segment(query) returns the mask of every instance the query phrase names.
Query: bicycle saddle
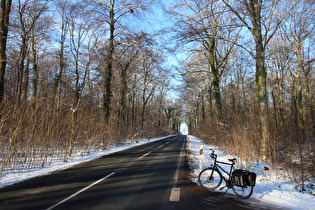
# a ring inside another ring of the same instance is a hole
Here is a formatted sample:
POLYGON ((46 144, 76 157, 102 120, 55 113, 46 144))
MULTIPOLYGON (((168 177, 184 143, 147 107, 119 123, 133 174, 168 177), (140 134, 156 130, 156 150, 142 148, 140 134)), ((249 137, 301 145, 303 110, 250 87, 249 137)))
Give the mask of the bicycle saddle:
POLYGON ((232 158, 234 159, 227 159, 232 162, 236 161, 236 158, 232 158))

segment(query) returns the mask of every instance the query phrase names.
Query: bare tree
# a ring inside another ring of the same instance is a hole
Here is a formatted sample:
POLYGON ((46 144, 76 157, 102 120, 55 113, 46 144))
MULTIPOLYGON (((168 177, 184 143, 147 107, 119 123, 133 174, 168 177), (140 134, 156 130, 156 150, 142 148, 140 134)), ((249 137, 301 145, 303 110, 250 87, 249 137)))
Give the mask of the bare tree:
POLYGON ((207 59, 208 65, 207 71, 211 74, 211 83, 213 87, 217 118, 219 122, 223 122, 222 111, 222 105, 220 85, 220 81, 229 55, 234 46, 234 42, 226 42, 223 40, 236 40, 239 34, 232 27, 228 26, 222 27, 224 22, 229 21, 224 5, 217 1, 212 0, 212 1, 187 0, 178 3, 169 13, 176 18, 176 29, 177 37, 181 45, 187 45, 195 43, 199 44, 199 48, 193 47, 192 50, 201 53, 207 59))
POLYGON ((19 0, 17 5, 14 8, 16 16, 14 18, 12 24, 13 28, 20 38, 20 49, 18 71, 18 80, 17 93, 16 104, 19 108, 21 101, 22 93, 23 89, 23 78, 25 79, 24 84, 26 84, 24 87, 25 88, 24 95, 24 99, 27 99, 28 80, 29 76, 28 65, 25 67, 24 61, 28 55, 28 47, 29 49, 28 43, 31 39, 32 33, 41 15, 47 10, 48 6, 48 1, 43 1, 35 2, 28 0, 23 1, 19 0), (24 75, 25 72, 25 77, 24 75))
POLYGON ((55 75, 53 89, 53 95, 52 106, 51 110, 53 115, 56 110, 57 116, 60 110, 61 96, 61 90, 62 76, 64 72, 65 66, 65 47, 66 37, 68 33, 69 21, 68 13, 69 9, 68 8, 69 6, 65 0, 57 0, 56 5, 59 17, 59 21, 58 22, 60 23, 59 27, 59 35, 60 39, 58 40, 60 47, 57 53, 58 61, 58 71, 55 75))
POLYGON ((117 49, 118 53, 116 60, 117 60, 117 64, 119 71, 120 81, 120 85, 119 102, 117 126, 120 134, 129 130, 125 127, 123 130, 123 126, 124 126, 128 126, 128 122, 124 121, 126 120, 126 103, 128 91, 128 78, 131 74, 130 75, 130 71, 134 70, 133 65, 137 59, 137 58, 139 54, 139 46, 133 45, 127 46, 129 45, 120 45, 119 49, 117 49))
MULTIPOLYGON (((50 28, 52 24, 52 20, 49 16, 44 13, 45 14, 41 15, 37 22, 37 23, 34 27, 30 37, 29 44, 29 53, 28 57, 30 65, 32 65, 32 72, 30 72, 30 76, 32 73, 31 85, 32 83, 31 98, 31 102, 32 112, 31 123, 33 126, 33 134, 31 135, 34 135, 36 129, 37 119, 38 100, 40 71, 39 68, 38 62, 38 58, 40 53, 40 51, 44 44, 48 41, 48 37, 49 29, 50 28)), ((26 97, 26 93, 25 92, 24 97, 26 97)))
POLYGON ((267 150, 269 139, 268 95, 267 92, 267 73, 265 65, 265 58, 266 48, 271 39, 279 28, 279 27, 283 20, 287 15, 294 7, 299 0, 292 6, 286 14, 281 17, 277 16, 277 11, 280 1, 264 2, 261 0, 253 0, 231 1, 222 0, 231 10, 241 22, 241 24, 247 28, 250 32, 255 42, 255 52, 247 51, 255 58, 256 64, 256 90, 257 104, 259 108, 259 112, 260 116, 259 118, 261 129, 262 136, 261 147, 261 152, 264 157, 268 156, 267 155, 267 150))
POLYGON ((304 190, 304 181, 305 177, 304 170, 305 165, 304 164, 303 146, 306 140, 305 117, 305 110, 303 104, 303 89, 307 89, 308 84, 303 84, 303 72, 306 83, 308 82, 308 67, 311 63, 315 62, 315 57, 308 52, 309 47, 306 46, 310 44, 309 43, 314 37, 315 26, 314 23, 315 19, 313 7, 314 7, 314 2, 303 1, 302 3, 297 5, 296 10, 292 11, 288 17, 287 24, 283 25, 285 43, 287 43, 286 47, 291 50, 293 55, 290 59, 287 55, 286 63, 289 69, 292 76, 292 81, 296 81, 296 87, 292 86, 292 89, 296 89, 296 106, 297 110, 296 114, 299 115, 295 118, 298 120, 297 126, 297 132, 299 153, 301 161, 302 183, 302 190, 304 190), (295 62, 293 65, 290 60, 294 60, 295 62), (291 58, 294 56, 296 58, 291 58))
POLYGON ((103 100, 103 110, 104 114, 103 131, 103 135, 102 139, 104 146, 106 146, 107 132, 109 123, 110 111, 111 99, 112 93, 111 86, 114 57, 114 53, 117 42, 117 37, 119 29, 122 25, 123 19, 129 15, 136 14, 141 16, 140 10, 144 11, 151 5, 152 1, 139 1, 129 0, 119 1, 115 0, 105 1, 100 1, 92 0, 87 2, 93 7, 92 9, 93 15, 97 21, 104 22, 108 25, 109 34, 108 45, 106 49, 106 53, 104 75, 103 100))
POLYGON ((154 93, 155 91, 156 85, 154 84, 157 80, 156 73, 159 67, 158 68, 159 63, 160 65, 161 59, 158 54, 155 54, 151 51, 147 51, 143 53, 140 63, 140 69, 142 77, 140 78, 142 85, 142 103, 141 120, 140 122, 141 130, 143 130, 145 121, 145 118, 146 106, 149 100, 154 93))
MULTIPOLYGON (((37 17, 41 7, 45 1, 19 0, 15 6, 17 13, 9 31, 10 40, 7 52, 7 69, 5 79, 8 85, 5 90, 5 95, 8 99, 4 105, 5 110, 1 124, 1 137, 5 140, 0 142, 0 146, 5 154, 1 163, 1 172, 7 168, 14 167, 21 169, 43 166, 56 158, 66 161, 78 149, 88 152, 91 148, 104 149, 107 145, 107 140, 102 142, 101 134, 115 134, 118 127, 123 128, 125 123, 129 127, 123 135, 139 131, 142 123, 146 135, 161 135, 161 131, 166 135, 170 130, 162 122, 166 122, 166 115, 160 108, 166 100, 167 77, 161 65, 163 57, 158 45, 151 40, 152 36, 146 33, 139 32, 137 28, 126 27, 132 23, 128 17, 142 15, 142 10, 149 9, 150 1, 117 1, 110 0, 102 2, 96 0, 84 7, 80 7, 82 2, 78 2, 74 8, 72 2, 62 0, 54 1, 48 1, 49 8, 37 17), (111 107, 107 126, 104 122, 105 118, 104 101, 111 107), (17 100, 16 91, 20 88, 19 99, 24 100, 23 106, 18 107, 13 103, 17 100), (93 16, 88 15, 92 6, 94 10, 93 16), (110 96, 110 102, 104 100, 104 96, 110 96), (105 69, 108 74, 114 74, 110 77, 105 77, 105 69), (52 22, 49 17, 55 17, 52 22), (157 98, 156 91, 160 93, 157 98)), ((178 126, 178 112, 173 111, 170 118, 170 127, 176 130, 178 126)), ((115 143, 119 143, 117 138, 111 138, 115 143)))
POLYGON ((74 72, 74 78, 75 83, 74 86, 74 93, 73 102, 71 108, 71 135, 69 140, 68 153, 65 158, 66 161, 71 156, 73 148, 73 144, 76 140, 77 136, 77 131, 78 111, 83 91, 85 87, 87 77, 95 50, 94 49, 97 44, 97 40, 93 34, 91 29, 93 29, 90 21, 86 17, 81 4, 70 5, 71 7, 69 14, 69 24, 70 46, 71 61, 70 63, 74 72), (86 57, 86 59, 83 58, 86 57))
POLYGON ((309 64, 315 61, 314 56, 308 57, 307 48, 308 48, 306 43, 312 39, 315 29, 315 25, 313 24, 315 20, 314 15, 314 11, 311 9, 314 4, 313 2, 305 2, 297 6, 298 10, 296 11, 292 11, 288 17, 287 24, 283 24, 284 32, 284 37, 288 44, 288 49, 291 49, 296 61, 298 66, 290 64, 291 59, 287 59, 287 66, 288 66, 292 76, 296 79, 297 91, 297 100, 299 128, 300 137, 302 145, 305 141, 305 129, 303 101, 303 86, 302 75, 306 70, 309 64))

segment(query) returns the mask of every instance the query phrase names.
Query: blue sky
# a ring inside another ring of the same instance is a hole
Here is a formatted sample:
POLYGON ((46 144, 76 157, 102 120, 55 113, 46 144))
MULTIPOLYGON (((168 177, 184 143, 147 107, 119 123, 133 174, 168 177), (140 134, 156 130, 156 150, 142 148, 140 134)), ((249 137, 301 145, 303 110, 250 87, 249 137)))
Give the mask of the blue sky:
MULTIPOLYGON (((153 10, 151 14, 147 15, 145 19, 145 23, 146 29, 150 32, 157 33, 161 30, 168 31, 173 25, 172 19, 164 12, 162 6, 167 7, 171 6, 174 1, 164 0, 161 5, 157 5, 153 10)), ((171 78, 171 85, 176 86, 181 85, 180 79, 181 79, 179 75, 177 75, 176 68, 180 67, 179 61, 186 58, 185 54, 177 51, 172 53, 168 52, 166 60, 164 64, 164 67, 172 70, 172 74, 176 77, 171 78)), ((175 41, 172 37, 172 35, 167 33, 168 34, 159 35, 157 40, 159 41, 160 45, 167 47, 174 48, 175 46, 175 41)), ((177 90, 172 90, 168 93, 170 98, 179 98, 179 94, 177 90)))

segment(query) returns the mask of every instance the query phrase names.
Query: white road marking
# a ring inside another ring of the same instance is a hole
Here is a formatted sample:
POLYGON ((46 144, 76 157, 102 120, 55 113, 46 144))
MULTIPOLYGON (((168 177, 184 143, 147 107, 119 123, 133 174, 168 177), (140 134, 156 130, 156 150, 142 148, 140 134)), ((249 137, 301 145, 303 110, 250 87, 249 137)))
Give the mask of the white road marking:
POLYGON ((161 145, 157 148, 160 148, 164 146, 164 143, 163 145, 161 145))
POLYGON ((106 179, 115 174, 115 172, 112 172, 112 173, 95 182, 84 188, 77 192, 73 194, 56 204, 46 209, 46 210, 50 210, 69 200, 74 197, 81 193, 97 184, 106 179))
POLYGON ((173 187, 172 187, 170 196, 169 201, 172 202, 176 202, 180 201, 180 188, 178 187, 176 187, 176 185, 178 181, 179 175, 180 163, 182 155, 183 151, 182 153, 183 150, 181 150, 179 161, 177 165, 176 171, 175 174, 173 187))
POLYGON ((170 197, 169 201, 172 202, 176 202, 180 201, 180 188, 172 188, 170 197))
POLYGON ((138 158, 139 159, 141 159, 146 156, 150 154, 152 151, 151 151, 147 153, 138 158))

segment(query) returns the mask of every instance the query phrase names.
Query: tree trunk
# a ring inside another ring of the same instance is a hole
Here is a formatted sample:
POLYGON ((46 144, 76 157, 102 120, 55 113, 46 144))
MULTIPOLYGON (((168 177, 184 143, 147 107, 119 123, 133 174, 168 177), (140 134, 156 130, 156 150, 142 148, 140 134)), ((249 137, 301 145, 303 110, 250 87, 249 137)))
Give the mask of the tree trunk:
POLYGON ((140 123, 141 127, 142 132, 144 128, 145 117, 146 101, 145 97, 146 89, 144 89, 142 96, 142 104, 141 119, 141 125, 140 123))
POLYGON ((298 67, 296 75, 297 79, 297 97, 298 115, 299 123, 300 135, 299 137, 301 141, 301 144, 304 144, 305 140, 305 132, 304 113, 303 104, 302 99, 303 101, 303 95, 302 90, 303 92, 301 77, 301 72, 303 67, 302 48, 302 42, 299 42, 298 45, 298 67))
POLYGON ((62 73, 63 75, 64 65, 64 46, 65 36, 63 33, 61 36, 61 43, 59 55, 59 68, 58 72, 55 76, 54 81, 53 95, 52 108, 51 110, 54 115, 55 110, 56 111, 59 112, 60 106, 61 89, 62 73))
POLYGON ((216 74, 216 75, 213 76, 213 80, 214 94, 215 101, 216 107, 216 112, 218 121, 222 123, 223 122, 222 111, 222 103, 221 99, 220 82, 220 76, 216 74))
POLYGON ((201 111, 202 109, 201 115, 202 123, 206 122, 205 121, 205 107, 204 100, 204 96, 202 93, 201 98, 201 104, 202 102, 201 107, 201 111))
MULTIPOLYGON (((11 6, 11 4, 12 0, 1 0, 0 17, 0 30, 2 33, 2 37, 0 37, 0 105, 1 107, 4 99, 4 80, 6 65, 6 49, 8 30, 9 21, 9 17, 11 6)), ((2 117, 2 110, 0 114, 0 120, 2 117)))
POLYGON ((127 70, 128 66, 127 66, 121 70, 121 75, 120 73, 121 79, 121 84, 120 95, 119 102, 118 119, 118 128, 120 133, 122 133, 124 129, 120 129, 122 128, 121 123, 124 122, 125 122, 125 102, 127 91, 127 70))
POLYGON ((267 154, 267 147, 269 140, 269 134, 268 117, 269 119, 268 112, 268 107, 267 84, 267 73, 265 67, 265 55, 263 46, 262 39, 261 31, 256 29, 257 30, 253 30, 253 35, 255 39, 256 49, 256 58, 255 56, 256 64, 256 95, 259 114, 262 140, 261 141, 261 153, 265 158, 267 154))
MULTIPOLYGON (((305 75, 307 92, 308 96, 308 100, 307 98, 309 105, 310 103, 309 107, 311 118, 311 126, 310 126, 313 132, 312 134, 315 139, 315 116, 314 103, 315 105, 311 89, 309 78, 309 73, 308 73, 306 74, 305 75)), ((310 64, 309 67, 310 69, 310 64)), ((310 73, 310 70, 309 71, 310 73)))
POLYGON ((26 65, 25 70, 23 85, 23 103, 25 103, 28 99, 29 83, 29 74, 30 58, 29 52, 27 51, 26 65))
POLYGON ((136 100, 135 98, 137 93, 135 92, 137 91, 136 88, 137 74, 135 74, 134 79, 134 83, 132 89, 133 90, 130 98, 131 108, 130 119, 131 117, 131 127, 135 128, 137 127, 136 123, 135 108, 135 100, 136 100))
POLYGON ((142 95, 142 103, 141 120, 141 130, 145 129, 144 128, 145 118, 146 106, 148 102, 148 101, 152 95, 154 91, 155 87, 153 87, 153 88, 147 97, 146 98, 147 84, 146 80, 147 82, 146 76, 144 79, 144 87, 142 95))
POLYGON ((72 112, 71 117, 71 134, 69 142, 68 156, 64 159, 67 161, 69 157, 71 157, 73 149, 73 143, 75 142, 76 138, 77 117, 77 111, 79 106, 80 98, 81 88, 79 84, 79 79, 80 79, 78 67, 78 52, 76 52, 75 70, 76 76, 75 89, 74 96, 74 100, 73 105, 71 109, 72 112))
POLYGON ((279 122, 279 110, 277 104, 278 104, 277 101, 278 100, 276 96, 276 94, 273 87, 269 87, 271 88, 271 93, 273 106, 274 112, 274 118, 276 129, 278 128, 279 122))
POLYGON ((263 2, 256 0, 243 1, 246 10, 247 10, 250 20, 252 24, 252 27, 247 24, 245 20, 241 17, 239 13, 223 0, 223 1, 238 17, 246 26, 252 34, 255 41, 256 55, 255 53, 256 69, 256 91, 257 105, 259 112, 259 120, 261 132, 261 153, 264 159, 266 158, 267 152, 267 147, 269 140, 268 110, 267 82, 267 73, 265 67, 265 51, 263 43, 262 30, 261 28, 262 24, 261 11, 263 2))
POLYGON ((214 90, 214 97, 216 106, 216 110, 217 120, 222 123, 223 122, 222 111, 221 90, 220 92, 220 75, 219 70, 215 62, 215 39, 213 38, 211 38, 209 42, 209 64, 211 69, 212 77, 212 83, 214 90))
MULTIPOLYGON (((212 93, 212 81, 210 75, 208 79, 209 80, 208 83, 208 100, 209 108, 208 106, 209 118, 209 125, 211 125, 211 123, 213 116, 211 115, 213 115, 212 111, 213 113, 212 98, 213 100, 212 93)), ((211 129, 211 126, 210 127, 211 129)))
POLYGON ((32 39, 32 57, 33 75, 32 82, 33 86, 32 95, 32 102, 31 100, 32 108, 32 120, 33 128, 32 135, 36 134, 35 133, 36 122, 37 112, 37 103, 38 79, 38 75, 37 60, 35 41, 34 36, 32 39))
POLYGON ((24 63, 26 55, 26 39, 27 38, 23 37, 22 40, 20 52, 19 57, 18 75, 18 79, 16 99, 16 106, 19 107, 20 107, 22 95, 23 85, 24 67, 24 63))
MULTIPOLYGON (((281 128, 282 130, 284 127, 284 121, 285 123, 284 116, 284 92, 282 91, 280 91, 279 96, 279 107, 280 121, 279 119, 281 128)), ((283 74, 284 69, 283 68, 281 69, 282 73, 280 83, 281 90, 284 90, 284 72, 283 74)))
POLYGON ((109 122, 110 112, 111 94, 111 89, 112 69, 113 62, 114 46, 114 36, 115 24, 114 13, 113 9, 114 7, 113 5, 110 11, 110 29, 109 46, 106 60, 105 73, 104 85, 103 94, 103 109, 104 115, 102 139, 103 148, 105 149, 107 141, 108 136, 109 122))

